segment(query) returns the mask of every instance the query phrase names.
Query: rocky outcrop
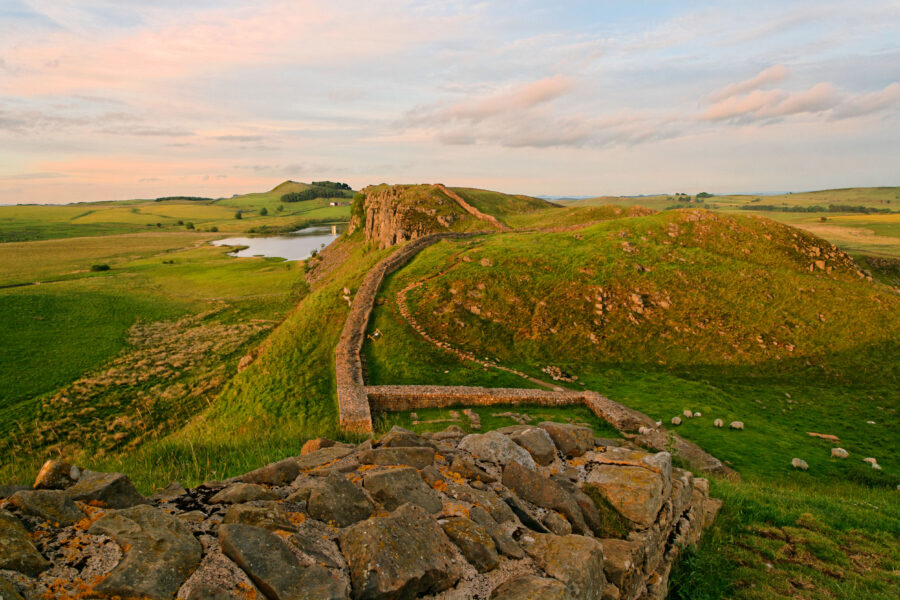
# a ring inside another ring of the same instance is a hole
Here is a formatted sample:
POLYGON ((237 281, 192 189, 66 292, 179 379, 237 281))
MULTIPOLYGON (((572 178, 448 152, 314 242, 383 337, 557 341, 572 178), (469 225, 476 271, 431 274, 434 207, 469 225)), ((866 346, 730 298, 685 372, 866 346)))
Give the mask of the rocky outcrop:
MULTIPOLYGON (((353 599, 408 598, 444 593, 453 598, 618 598, 622 600, 662 598, 671 566, 684 546, 696 541, 715 515, 719 502, 709 498, 707 482, 672 466, 669 453, 648 453, 624 441, 585 449, 580 430, 545 422, 538 430, 524 425, 462 438, 454 430, 421 436, 397 427, 382 438, 353 447, 317 442, 319 449, 285 459, 226 482, 210 482, 188 491, 176 484, 126 509, 73 498, 78 489, 19 491, 0 509, 0 584, 4 597, 33 599, 49 597, 137 597, 158 599, 265 598, 271 600, 307 598, 353 599), (541 462, 511 438, 531 430, 539 431, 541 462), (572 434, 553 443, 550 431, 572 434)), ((133 488, 124 475, 105 477, 96 473, 95 481, 115 482, 119 492, 133 488)))

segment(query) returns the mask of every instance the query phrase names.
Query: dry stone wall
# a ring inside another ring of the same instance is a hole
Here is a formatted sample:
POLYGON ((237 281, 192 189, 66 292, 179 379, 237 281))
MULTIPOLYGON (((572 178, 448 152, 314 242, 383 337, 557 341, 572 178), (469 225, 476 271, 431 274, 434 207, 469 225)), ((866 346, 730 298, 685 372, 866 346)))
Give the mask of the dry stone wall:
POLYGON ((187 489, 175 483, 150 497, 141 496, 125 475, 94 473, 51 460, 31 488, 0 487, 0 593, 7 600, 137 597, 166 600, 323 598, 333 600, 383 600, 405 598, 515 600, 542 590, 568 600, 659 600, 665 596, 670 571, 683 548, 696 541, 715 516, 721 502, 709 497, 707 482, 673 466, 668 452, 648 453, 626 442, 595 440, 591 429, 565 423, 545 422, 466 436, 458 427, 420 435, 397 427, 380 439, 355 446, 318 438, 305 445, 301 455, 288 457, 232 479, 187 489))

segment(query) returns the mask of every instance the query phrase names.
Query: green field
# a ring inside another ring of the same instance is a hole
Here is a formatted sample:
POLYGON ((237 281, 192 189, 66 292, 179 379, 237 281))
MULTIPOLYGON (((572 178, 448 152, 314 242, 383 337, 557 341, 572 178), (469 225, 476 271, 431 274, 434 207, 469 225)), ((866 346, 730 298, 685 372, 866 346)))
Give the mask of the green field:
POLYGON ((647 196, 623 197, 605 196, 581 200, 563 202, 567 206, 592 206, 613 204, 623 206, 640 206, 658 210, 678 208, 703 208, 760 216, 805 229, 854 254, 870 254, 900 259, 900 187, 880 187, 876 188, 852 188, 774 195, 715 195, 703 198, 670 194, 647 196), (832 206, 888 212, 884 214, 868 214, 828 209, 832 206), (817 208, 822 209, 814 212, 790 212, 795 209, 817 208), (757 210, 763 207, 775 207, 780 210, 757 210))
MULTIPOLYGON (((677 431, 741 472, 742 481, 712 480, 713 494, 726 500, 719 521, 674 574, 671 598, 895 598, 900 581, 900 493, 898 390, 900 386, 900 268, 894 259, 899 215, 744 211, 754 197, 706 197, 703 210, 669 210, 673 197, 604 199, 557 207, 539 200, 465 188, 452 188, 476 208, 501 220, 513 230, 434 244, 385 280, 377 301, 364 351, 369 383, 533 387, 537 384, 506 371, 464 361, 424 340, 401 315, 396 300, 404 289, 408 308, 430 335, 495 363, 547 381, 546 366, 558 367, 578 379, 562 386, 594 390, 667 423, 686 408, 703 414, 682 424, 677 431), (831 459, 832 444, 806 432, 837 435, 851 458, 831 459), (714 418, 744 421, 745 431, 714 428, 714 418), (790 468, 793 456, 809 462, 808 473, 790 468), (861 461, 876 456, 881 471, 861 461), (854 254, 854 260, 819 236, 854 254)), ((321 219, 343 221, 363 215, 365 195, 353 206, 329 207, 326 198, 282 205, 280 195, 307 186, 289 181, 268 192, 218 200, 136 201, 55 207, 0 207, 0 279, 0 285, 46 282, 0 290, 0 333, 10 349, 0 367, 0 452, 11 459, 0 465, 0 482, 29 481, 45 457, 63 455, 87 468, 127 472, 145 493, 177 480, 187 485, 229 477, 299 452, 305 440, 315 436, 359 440, 338 430, 333 353, 348 311, 342 289, 356 290, 368 270, 395 249, 378 249, 359 228, 305 263, 233 258, 204 242, 227 233, 281 231, 321 219)), ((421 233, 489 229, 430 186, 376 187, 369 194, 396 192, 404 226, 421 233)), ((896 209, 896 187, 762 198, 761 203, 844 204, 896 209)), ((416 426, 408 413, 376 415, 379 433, 397 424, 419 430, 446 428, 453 409, 420 409, 416 426)), ((516 407, 535 418, 589 422, 602 437, 617 435, 584 408, 516 407)), ((478 407, 485 429, 512 424, 503 407, 478 407)))
POLYGON ((307 183, 285 182, 267 192, 254 193, 219 199, 193 199, 181 198, 150 200, 134 200, 56 205, 26 205, 0 206, 0 242, 16 242, 90 236, 104 236, 152 231, 192 231, 245 232, 290 231, 315 223, 348 221, 351 206, 328 206, 333 201, 349 202, 349 191, 346 198, 315 198, 301 202, 287 203, 280 201, 284 194, 310 188, 307 183), (240 210, 241 220, 235 217, 240 210))

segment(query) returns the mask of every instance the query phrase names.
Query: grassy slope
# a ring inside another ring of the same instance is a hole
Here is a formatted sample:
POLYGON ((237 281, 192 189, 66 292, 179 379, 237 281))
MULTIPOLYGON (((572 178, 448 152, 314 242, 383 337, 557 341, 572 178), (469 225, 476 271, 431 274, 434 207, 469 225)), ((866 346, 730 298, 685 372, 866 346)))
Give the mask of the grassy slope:
POLYGON ((896 393, 900 380, 896 343, 900 305, 896 293, 879 284, 862 281, 849 265, 825 273, 806 270, 812 259, 792 246, 811 247, 815 239, 754 218, 682 222, 686 213, 664 213, 649 217, 610 222, 581 232, 581 241, 571 234, 494 236, 471 246, 449 241, 426 250, 389 280, 373 322, 386 335, 366 348, 370 376, 375 383, 458 383, 498 385, 495 372, 474 369, 424 343, 399 319, 393 299, 396 292, 410 282, 444 271, 461 252, 473 257, 408 295, 416 315, 430 332, 540 377, 541 365, 556 364, 577 375, 590 387, 665 421, 687 409, 703 412, 704 418, 687 421, 678 432, 735 466, 746 477, 742 483, 715 482, 715 494, 727 498, 721 521, 707 541, 687 561, 695 569, 679 571, 674 598, 893 597, 900 557, 889 541, 900 532, 900 502, 894 489, 900 477, 896 453, 900 423, 896 393), (650 309, 631 324, 623 310, 607 316, 598 348, 582 339, 592 305, 584 301, 579 285, 587 279, 612 292, 608 302, 621 307, 634 291, 671 302, 670 310, 650 309), (806 435, 807 430, 838 435, 852 457, 844 461, 830 458, 831 443, 806 435), (745 421, 744 432, 715 429, 710 423, 716 418, 745 421), (811 464, 809 473, 794 472, 789 461, 796 455, 811 464), (875 472, 860 458, 876 456, 884 470, 875 472), (470 296, 480 282, 490 283, 480 299, 470 296), (481 315, 475 316, 465 307, 477 302, 481 315), (491 258, 494 267, 480 267, 482 257, 491 258), (676 237, 669 237, 670 223, 679 225, 676 237), (467 299, 449 312, 454 297, 467 299), (625 240, 636 252, 622 251, 625 240), (635 264, 652 268, 638 273, 635 264), (545 300, 546 311, 534 306, 545 300), (765 348, 755 339, 761 333, 765 348))
MULTIPOLYGON (((150 236, 164 239, 165 243, 140 245, 146 234, 108 238, 81 238, 27 243, 43 258, 41 276, 49 279, 68 278, 56 283, 0 290, 0 333, 8 349, 0 366, 0 426, 5 454, 11 457, 0 469, 0 479, 29 478, 53 444, 63 443, 68 452, 111 445, 107 438, 66 440, 64 433, 83 427, 102 434, 93 419, 101 417, 106 421, 133 413, 140 404, 147 418, 133 420, 117 443, 128 443, 139 437, 170 431, 186 420, 214 387, 224 384, 223 374, 233 371, 241 355, 289 309, 292 291, 303 276, 296 264, 270 259, 237 259, 227 256, 227 249, 208 247, 193 248, 197 235, 162 233, 150 236), (72 273, 73 261, 102 260, 115 264, 111 271, 72 273), (105 373, 117 362, 139 380, 119 381, 105 373), (161 329, 135 338, 133 325, 143 323, 161 329), (60 425, 54 432, 43 431, 47 423, 60 425), (46 245, 59 245, 57 253, 42 250, 46 245), (158 404, 155 415, 148 414, 147 406, 158 404), (100 415, 85 409, 103 407, 100 415), (163 408, 174 402, 177 409, 163 408)), ((12 260, 2 263, 8 270, 0 272, 6 280, 22 271, 20 262, 12 260)), ((11 246, 0 244, 0 253, 11 246)))

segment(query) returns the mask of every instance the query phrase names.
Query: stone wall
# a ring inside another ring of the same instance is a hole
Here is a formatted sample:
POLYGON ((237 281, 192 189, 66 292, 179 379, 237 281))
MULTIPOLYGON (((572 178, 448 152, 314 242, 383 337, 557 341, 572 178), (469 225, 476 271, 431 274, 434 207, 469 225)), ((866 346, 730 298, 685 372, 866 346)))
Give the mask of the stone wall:
POLYGON ((371 414, 365 388, 360 354, 376 296, 384 277, 397 270, 421 250, 443 239, 470 237, 479 233, 459 233, 449 232, 432 234, 413 240, 377 264, 365 277, 354 297, 335 354, 336 382, 340 424, 343 429, 355 431, 372 432, 371 414))

